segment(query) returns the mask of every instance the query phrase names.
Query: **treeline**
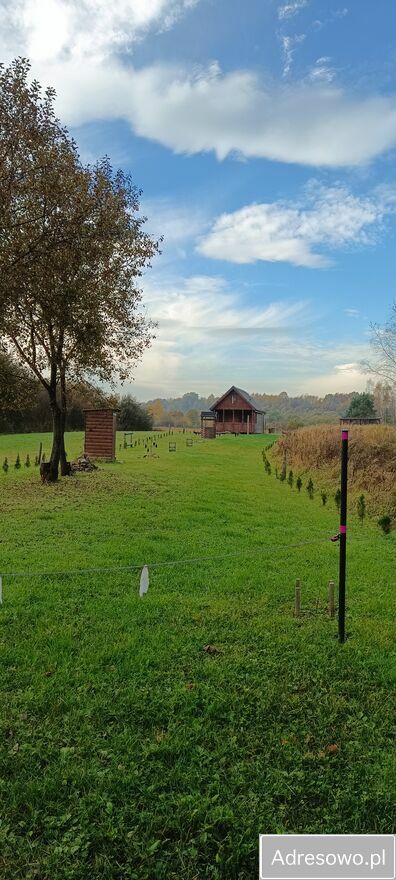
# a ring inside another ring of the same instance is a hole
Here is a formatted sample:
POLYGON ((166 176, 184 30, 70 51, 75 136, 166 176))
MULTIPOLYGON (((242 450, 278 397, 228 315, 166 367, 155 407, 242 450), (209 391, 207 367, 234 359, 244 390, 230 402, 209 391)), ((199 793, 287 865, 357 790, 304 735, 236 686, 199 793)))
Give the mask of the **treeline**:
MULTIPOLYGON (((41 384, 29 370, 19 365, 5 353, 0 352, 0 433, 15 433, 48 432, 52 430, 52 417, 47 393, 41 384)), ((130 395, 107 394, 97 387, 87 382, 77 382, 70 385, 66 423, 66 431, 84 430, 84 409, 111 407, 119 410, 117 421, 120 430, 152 430, 154 420, 144 405, 140 404, 130 395)))
MULTIPOLYGON (((259 392, 252 393, 254 398, 261 402, 267 415, 267 424, 273 428, 282 427, 296 427, 318 423, 337 423, 340 417, 345 416, 353 398, 357 392, 351 392, 347 394, 328 394, 322 398, 311 395, 303 395, 296 397, 290 397, 285 391, 277 395, 271 395, 259 392)), ((199 424, 201 411, 209 409, 217 398, 212 394, 207 397, 200 396, 195 392, 188 392, 181 397, 173 398, 158 398, 147 402, 146 406, 153 417, 154 425, 172 426, 179 427, 190 426, 194 427, 199 424)))
MULTIPOLYGON (((119 410, 118 423, 120 430, 150 430, 154 427, 199 427, 201 411, 209 409, 217 398, 212 394, 206 398, 193 391, 176 398, 157 398, 144 404, 139 403, 130 395, 109 394, 88 382, 72 383, 69 391, 66 430, 82 430, 84 426, 84 409, 107 407, 112 407, 119 410)), ((45 389, 29 370, 19 365, 4 352, 0 352, 0 433, 26 433, 52 430, 52 418, 45 389)), ((277 395, 256 392, 252 395, 261 403, 267 415, 267 423, 273 430, 327 423, 336 424, 340 418, 346 415, 353 400, 358 396, 358 392, 328 394, 323 397, 308 395, 291 397, 284 391, 277 395)), ((395 388, 380 382, 369 382, 368 389, 373 401, 375 412, 385 423, 396 423, 396 401, 395 388)))
MULTIPOLYGON (((338 424, 340 418, 347 415, 359 417, 379 417, 384 424, 396 424, 396 388, 386 383, 369 381, 367 385, 367 392, 356 392, 327 394, 322 398, 312 395, 303 395, 291 398, 285 391, 276 396, 257 392, 251 395, 261 402, 266 413, 268 426, 274 430, 286 428, 290 429, 318 424, 338 424), (367 412, 363 405, 371 401, 367 412)), ((158 398, 147 402, 146 406, 153 419, 154 426, 173 427, 199 427, 201 410, 208 410, 217 398, 212 394, 205 398, 194 392, 189 392, 181 397, 175 398, 158 398)))

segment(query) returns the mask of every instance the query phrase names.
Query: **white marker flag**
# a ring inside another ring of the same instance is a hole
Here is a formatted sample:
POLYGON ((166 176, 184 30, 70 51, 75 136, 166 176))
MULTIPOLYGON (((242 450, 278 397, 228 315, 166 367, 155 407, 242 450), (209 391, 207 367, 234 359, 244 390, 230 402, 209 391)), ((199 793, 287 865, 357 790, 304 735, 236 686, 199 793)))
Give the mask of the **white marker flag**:
POLYGON ((149 574, 148 567, 144 566, 142 570, 140 581, 139 596, 141 597, 148 592, 149 584, 149 574))

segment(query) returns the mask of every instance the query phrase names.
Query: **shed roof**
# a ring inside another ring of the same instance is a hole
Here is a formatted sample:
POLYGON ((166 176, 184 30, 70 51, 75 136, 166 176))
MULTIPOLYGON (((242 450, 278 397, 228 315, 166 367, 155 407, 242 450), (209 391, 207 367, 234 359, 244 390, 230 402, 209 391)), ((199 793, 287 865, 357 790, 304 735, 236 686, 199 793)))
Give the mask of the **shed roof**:
POLYGON ((252 408, 256 412, 261 413, 265 413, 261 403, 255 399, 245 391, 235 386, 233 386, 229 389, 211 406, 211 410, 214 410, 230 393, 235 392, 241 396, 252 408))

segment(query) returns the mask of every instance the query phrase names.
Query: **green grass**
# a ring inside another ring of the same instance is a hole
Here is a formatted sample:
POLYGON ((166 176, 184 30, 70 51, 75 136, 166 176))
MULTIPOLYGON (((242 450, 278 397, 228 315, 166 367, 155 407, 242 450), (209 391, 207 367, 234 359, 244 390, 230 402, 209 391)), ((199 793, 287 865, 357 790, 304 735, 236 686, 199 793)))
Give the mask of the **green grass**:
MULTIPOLYGON (((121 462, 101 466, 100 471, 41 487, 36 467, 0 474, 0 571, 3 575, 4 604, 0 610, 1 681, 0 875, 8 880, 242 880, 256 878, 259 832, 391 832, 394 828, 394 590, 395 535, 383 536, 376 526, 351 518, 348 553, 347 643, 341 647, 326 612, 327 581, 338 576, 338 545, 330 542, 283 549, 278 546, 326 538, 339 530, 336 508, 265 475, 260 451, 271 437, 223 438, 186 448, 184 436, 176 436, 177 453, 168 453, 168 439, 159 441, 159 458, 143 458, 141 448, 116 451, 121 462), (139 599, 139 571, 10 579, 6 572, 110 567, 229 555, 225 558, 176 566, 151 567, 149 594, 139 599), (304 616, 293 619, 294 578, 301 578, 304 616), (218 654, 202 651, 206 644, 216 645, 218 654)), ((35 455, 39 436, 0 437, 0 459, 35 455)), ((71 456, 82 450, 82 434, 66 438, 71 456)))

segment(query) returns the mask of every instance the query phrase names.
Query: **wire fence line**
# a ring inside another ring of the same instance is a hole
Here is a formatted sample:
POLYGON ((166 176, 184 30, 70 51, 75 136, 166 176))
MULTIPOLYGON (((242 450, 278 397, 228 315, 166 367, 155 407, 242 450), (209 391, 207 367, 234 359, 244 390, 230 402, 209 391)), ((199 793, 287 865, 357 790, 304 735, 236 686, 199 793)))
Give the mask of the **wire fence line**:
POLYGON ((260 549, 252 550, 247 548, 243 550, 230 553, 211 555, 206 555, 174 560, 166 560, 121 566, 99 567, 63 570, 55 570, 46 572, 18 571, 0 571, 0 577, 4 579, 35 578, 51 578, 69 576, 140 571, 144 568, 154 568, 171 567, 204 563, 236 558, 245 556, 258 557, 284 550, 294 549, 332 542, 330 537, 325 537, 302 542, 295 542, 287 544, 271 545, 263 545, 260 549))

